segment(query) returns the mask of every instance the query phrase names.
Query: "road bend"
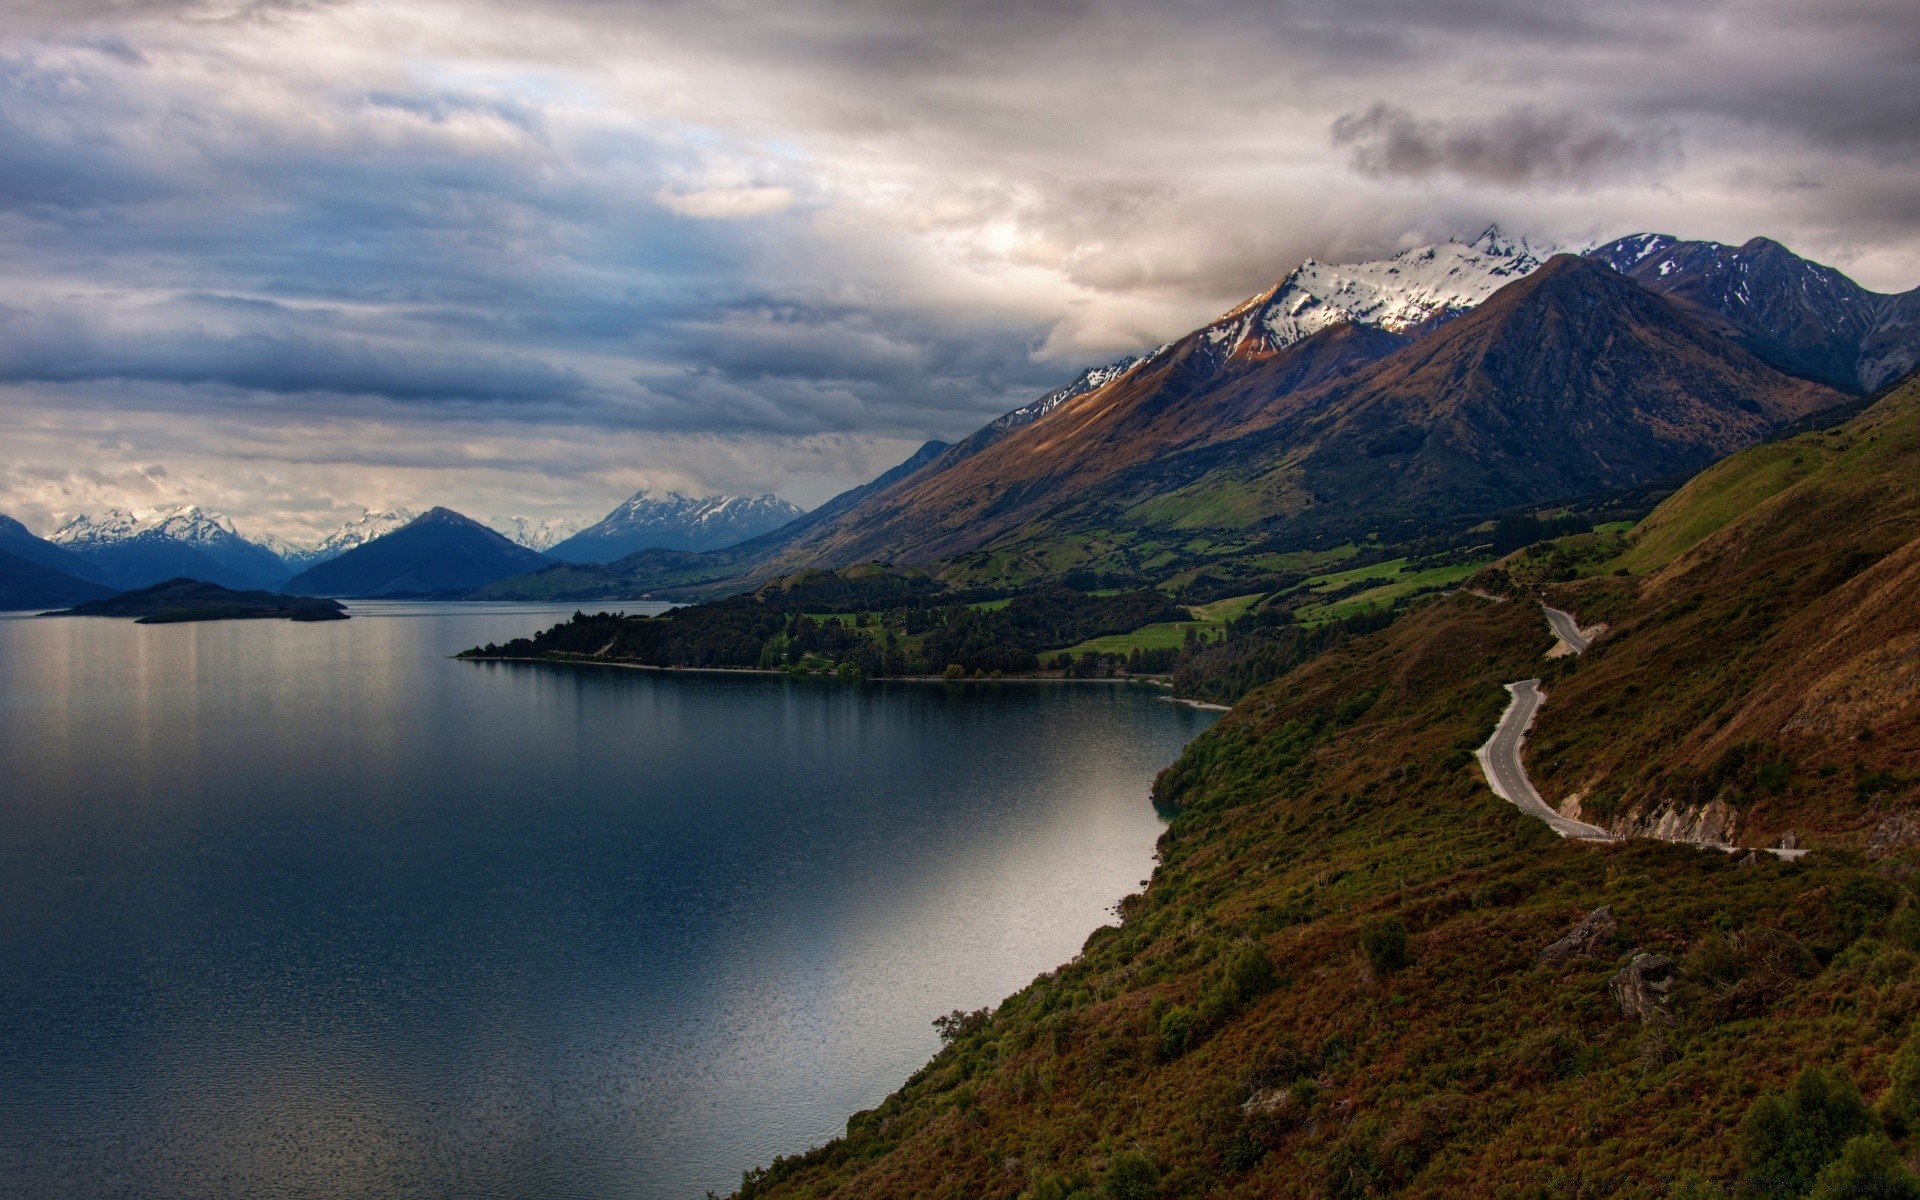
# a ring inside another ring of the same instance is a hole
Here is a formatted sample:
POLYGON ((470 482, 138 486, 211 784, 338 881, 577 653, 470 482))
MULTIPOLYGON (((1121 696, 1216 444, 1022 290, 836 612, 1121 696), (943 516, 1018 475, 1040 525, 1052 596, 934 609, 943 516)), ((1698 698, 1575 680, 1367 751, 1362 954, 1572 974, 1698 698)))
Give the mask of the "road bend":
POLYGON ((1543 800, 1526 775, 1521 757, 1526 733, 1544 700, 1544 695, 1539 689, 1540 679, 1531 679, 1505 685, 1512 698, 1490 738, 1476 753, 1491 790, 1525 813, 1544 821, 1562 837, 1584 840, 1613 841, 1618 839, 1606 830, 1562 815, 1543 800))
POLYGON ((1542 604, 1543 609, 1554 634, 1576 654, 1584 652, 1590 646, 1590 640, 1582 635, 1578 622, 1572 614, 1542 604))

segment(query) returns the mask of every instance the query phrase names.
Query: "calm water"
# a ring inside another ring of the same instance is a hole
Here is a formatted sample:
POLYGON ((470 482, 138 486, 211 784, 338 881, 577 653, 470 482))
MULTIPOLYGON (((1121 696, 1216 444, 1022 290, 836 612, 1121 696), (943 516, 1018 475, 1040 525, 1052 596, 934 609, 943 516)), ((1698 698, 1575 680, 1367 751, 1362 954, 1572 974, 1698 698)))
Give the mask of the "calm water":
POLYGON ((880 684, 452 662, 448 652, 548 625, 565 607, 362 605, 354 621, 141 627, 120 621, 0 618, 0 1195, 12 1197, 691 1197, 736 1186, 740 1170, 833 1136, 849 1113, 875 1103, 932 1054, 934 1015, 990 1003, 1065 959, 1148 872, 1159 827, 1146 797, 1150 780, 1211 717, 1121 686, 880 684))

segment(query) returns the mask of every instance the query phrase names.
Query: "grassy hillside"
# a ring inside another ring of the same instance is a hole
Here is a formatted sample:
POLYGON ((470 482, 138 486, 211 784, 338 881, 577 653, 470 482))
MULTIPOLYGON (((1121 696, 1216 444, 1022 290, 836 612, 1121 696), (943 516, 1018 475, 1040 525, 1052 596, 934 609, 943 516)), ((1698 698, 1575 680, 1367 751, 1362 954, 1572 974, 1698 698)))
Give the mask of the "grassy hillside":
POLYGON ((845 1138, 748 1176, 741 1197, 1512 1196, 1803 1196, 1828 1196, 1917 1194, 1896 1156, 1919 1150, 1920 1021, 1919 767, 1920 657, 1920 393, 1909 387, 1833 434, 1753 451, 1707 473, 1631 534, 1586 534, 1510 560, 1507 580, 1616 626, 1585 658, 1552 660, 1538 606, 1459 593, 1428 598, 1384 632, 1350 639, 1247 697, 1161 777, 1158 799, 1176 810, 1153 879, 1075 958, 994 1009, 942 1019, 946 1049, 883 1105, 850 1118, 845 1138), (1506 701, 1501 683, 1541 674, 1551 695, 1529 747, 1546 793, 1604 772, 1645 781, 1685 815, 1716 804, 1743 814, 1734 831, 1771 836, 1790 820, 1815 853, 1794 863, 1642 838, 1609 845, 1564 842, 1488 793, 1471 759, 1506 701), (1565 955, 1547 950, 1604 907, 1565 955), (1809 1063, 1831 1074, 1794 1083, 1809 1063))
POLYGON ((1920 793, 1920 507, 1920 383, 1915 381, 1843 426, 1745 452, 1704 473, 1647 518, 1614 555, 1588 555, 1579 578, 1544 586, 1555 603, 1613 627, 1590 654, 1563 667, 1532 743, 1531 769, 1550 801, 1575 796, 1585 816, 1627 830, 1721 830, 1752 843, 1770 842, 1788 831, 1860 847, 1920 793))

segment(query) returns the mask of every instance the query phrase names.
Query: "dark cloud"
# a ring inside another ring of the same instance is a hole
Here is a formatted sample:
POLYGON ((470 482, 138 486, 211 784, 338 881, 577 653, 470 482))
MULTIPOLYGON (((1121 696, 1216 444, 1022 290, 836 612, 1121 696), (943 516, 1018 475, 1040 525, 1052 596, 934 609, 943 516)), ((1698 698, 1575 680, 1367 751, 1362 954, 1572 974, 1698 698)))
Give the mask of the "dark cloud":
MULTIPOLYGON (((203 445, 199 488, 231 457, 302 496, 487 456, 556 496, 639 483, 609 463, 610 444, 660 479, 784 477, 789 459, 817 490, 924 436, 956 437, 1089 364, 1173 336, 1277 278, 1303 257, 1357 258, 1502 223, 1568 242, 1654 227, 1736 241, 1761 233, 1865 271, 1885 290, 1920 282, 1920 97, 1913 84, 1920 25, 1899 0, 1620 0, 1004 0, 941 6, 910 0, 479 0, 457 5, 235 0, 21 0, 0 10, 0 243, 10 278, 0 309, 0 428, 67 430, 74 454, 139 468, 203 445), (379 449, 326 441, 362 473, 327 475, 268 427, 288 418, 378 431, 379 449)), ((0 447, 0 482, 31 477, 23 456, 0 447)), ((482 511, 514 511, 491 491, 482 511)))
POLYGON ((1659 134, 1631 132, 1573 111, 1547 112, 1532 106, 1519 106, 1487 119, 1424 120, 1403 107, 1377 102, 1362 111, 1343 114, 1331 124, 1332 145, 1349 151, 1354 168, 1376 178, 1424 179, 1445 174, 1506 187, 1581 186, 1622 174, 1658 176, 1671 160, 1670 138, 1659 134))

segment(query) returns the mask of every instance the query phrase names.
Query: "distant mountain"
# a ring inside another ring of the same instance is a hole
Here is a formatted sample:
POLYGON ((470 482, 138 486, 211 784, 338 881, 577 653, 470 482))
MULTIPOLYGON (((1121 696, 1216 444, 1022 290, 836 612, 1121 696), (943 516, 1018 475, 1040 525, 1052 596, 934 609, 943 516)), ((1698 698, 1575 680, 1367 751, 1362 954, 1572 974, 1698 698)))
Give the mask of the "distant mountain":
POLYGON ((1920 289, 1893 295, 1870 292, 1837 270, 1803 258, 1771 239, 1755 238, 1737 247, 1706 241, 1683 241, 1664 234, 1637 234, 1587 252, 1649 288, 1694 309, 1724 319, 1743 346, 1782 369, 1857 392, 1870 392, 1901 377, 1920 363, 1920 289))
POLYGON ((352 519, 317 543, 295 543, 269 535, 262 542, 277 553, 295 572, 336 557, 349 550, 403 527, 417 518, 419 514, 404 508, 381 511, 367 510, 360 517, 352 519))
POLYGON ((819 507, 766 534, 720 550, 701 552, 659 549, 637 551, 606 564, 590 562, 559 562, 532 574, 506 579, 482 589, 481 598, 521 600, 591 600, 637 598, 657 592, 682 597, 749 571, 813 529, 834 520, 865 498, 912 476, 940 458, 950 448, 946 442, 928 441, 906 460, 867 483, 842 492, 819 507))
POLYGON ((0 549, 0 611, 33 610, 62 607, 113 595, 113 589, 29 560, 6 549, 0 549))
MULTIPOLYGON (((1511 282, 1463 315, 1453 310, 1488 285, 1488 256, 1458 244, 1400 255, 1401 266, 1432 269, 1390 300, 1302 268, 1287 281, 962 461, 942 460, 862 503, 760 566, 762 573, 873 560, 919 564, 985 549, 1039 565, 1064 561, 1062 538, 1140 538, 1202 528, 1256 531, 1276 548, 1381 534, 1693 470, 1797 417, 1846 399, 1834 390, 1788 376, 1729 340, 1721 326, 1593 261, 1564 256, 1511 282), (1351 296, 1370 321, 1334 322, 1305 333, 1318 291, 1351 296), (1433 278, 1456 280, 1451 292, 1433 286, 1433 278), (1475 264, 1470 278, 1446 265, 1475 264)), ((1401 278, 1372 266, 1352 278, 1401 278)))
POLYGON ((370 540, 295 576, 282 590, 291 594, 361 597, 434 594, 466 591, 550 565, 548 558, 511 542, 505 536, 459 513, 438 506, 400 528, 370 540))
POLYGON ((674 491, 658 497, 643 489, 597 523, 554 545, 550 556, 566 561, 606 563, 643 549, 702 551, 727 547, 770 532, 802 515, 805 511, 771 494, 754 498, 717 495, 695 499, 674 491))
POLYGON ((41 567, 105 586, 109 583, 87 559, 66 547, 58 545, 34 535, 21 522, 0 513, 0 549, 41 567))
POLYGON ((49 540, 81 556, 102 579, 119 589, 143 587, 172 578, 187 577, 239 589, 276 587, 286 579, 290 570, 275 552, 238 534, 229 518, 193 504, 160 510, 110 509, 100 516, 78 515, 56 530, 49 540))
POLYGON ((487 524, 518 545, 543 553, 576 534, 591 523, 587 518, 577 515, 536 520, 522 516, 494 516, 487 524))

